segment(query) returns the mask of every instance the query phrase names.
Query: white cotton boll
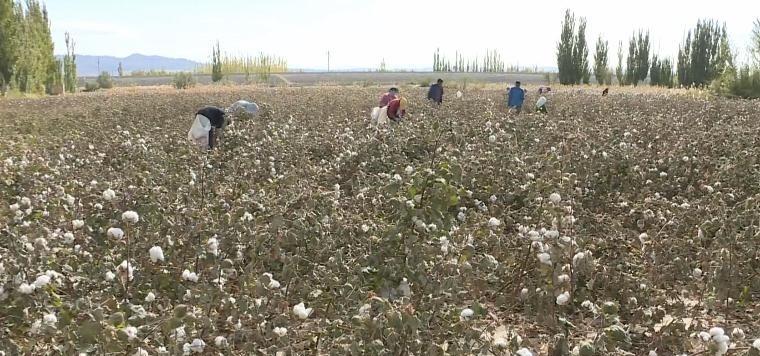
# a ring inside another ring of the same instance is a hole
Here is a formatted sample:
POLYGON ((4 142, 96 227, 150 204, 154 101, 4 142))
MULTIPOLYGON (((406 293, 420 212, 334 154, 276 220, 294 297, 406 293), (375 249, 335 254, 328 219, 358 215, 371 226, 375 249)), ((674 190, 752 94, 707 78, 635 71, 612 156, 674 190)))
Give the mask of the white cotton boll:
POLYGON ((18 288, 19 293, 29 295, 27 294, 32 294, 34 291, 35 287, 34 285, 30 285, 26 283, 22 283, 18 288))
POLYGON ((641 233, 638 238, 641 243, 641 244, 645 244, 648 240, 648 234, 646 233, 641 233))
POLYGON ((495 195, 491 195, 489 199, 490 202, 492 203, 496 203, 497 201, 497 197, 495 195))
POLYGON ((126 222, 132 223, 136 223, 139 222, 139 216, 137 212, 131 211, 127 211, 122 214, 122 220, 126 222))
POLYGON ((115 278, 115 274, 113 272, 109 271, 105 273, 105 280, 108 281, 113 281, 115 278))
POLYGON ((275 327, 273 330, 274 334, 275 334, 279 337, 283 337, 287 335, 287 328, 283 327, 275 327))
POLYGON ((552 266, 551 255, 548 253, 539 253, 537 256, 541 264, 546 264, 544 265, 552 266))
POLYGON ((133 339, 137 338, 138 331, 136 327, 132 326, 128 326, 124 328, 123 331, 127 336, 129 340, 133 340, 133 339))
POLYGON ((94 203, 94 208, 97 210, 102 210, 103 208, 102 204, 98 203, 96 203, 95 205, 94 203))
POLYGON ((207 241, 207 251, 213 255, 218 257, 218 252, 219 244, 217 239, 213 237, 207 241))
POLYGON ((488 222, 488 224, 489 228, 494 229, 500 226, 501 225, 501 221, 498 219, 494 217, 491 217, 488 222))
POLYGON ((228 346, 228 342, 225 336, 216 336, 214 340, 214 343, 217 348, 225 348, 228 346))
POLYGON ((306 308, 303 302, 301 302, 293 307, 293 313, 299 318, 304 320, 308 318, 314 310, 311 308, 306 308))
POLYGON ((668 176, 669 175, 665 172, 660 172, 660 174, 659 174, 661 178, 664 178, 668 176))
POLYGON ((752 344, 752 347, 757 350, 760 351, 760 339, 756 339, 752 344))
POLYGON ((361 227, 362 232, 366 233, 367 232, 369 231, 369 226, 365 224, 362 224, 361 227))
POLYGON ((704 342, 705 342, 709 341, 711 337, 709 333, 703 331, 698 334, 698 337, 704 342))
POLYGON ((515 355, 518 356, 533 356, 533 353, 529 350, 526 348, 522 348, 518 350, 515 355))
POLYGON ((187 269, 185 269, 182 274, 182 276, 183 280, 193 282, 197 282, 199 278, 195 272, 191 272, 187 269))
POLYGON ((415 206, 414 202, 411 200, 407 200, 406 203, 405 203, 408 208, 413 209, 415 206))
POLYGON ((727 343, 731 340, 730 339, 728 335, 723 335, 716 335, 712 337, 712 340, 717 343, 727 343))
POLYGON ((491 143, 495 143, 497 141, 497 137, 494 135, 490 135, 489 138, 489 142, 491 143))
POLYGON ((146 296, 145 298, 145 302, 150 303, 152 303, 156 298, 154 293, 153 292, 149 292, 146 296))
POLYGON ((464 221, 466 217, 464 212, 462 212, 460 211, 457 215, 457 219, 460 221, 464 221))
POLYGON ((527 299, 529 292, 530 291, 526 288, 523 288, 520 293, 520 296, 523 300, 527 299))
POLYGON ((709 334, 712 338, 713 337, 720 335, 724 335, 725 334, 724 329, 723 329, 719 327, 714 327, 709 330, 709 334))
POLYGON ((526 175, 527 179, 532 180, 536 179, 535 178, 535 175, 532 173, 527 173, 526 175))
POLYGON ((744 339, 746 335, 745 334, 743 330, 739 328, 734 328, 731 335, 732 335, 733 338, 740 340, 744 339))
POLYGON ((11 212, 15 212, 14 213, 20 209, 20 208, 19 204, 14 203, 14 204, 9 205, 9 210, 10 208, 11 212))
POLYGON ((47 325, 53 327, 57 325, 58 320, 56 315, 52 313, 48 313, 43 316, 43 322, 47 325))
POLYGON ((651 351, 649 351, 648 356, 658 356, 657 352, 653 350, 651 351))
POLYGON ((201 353, 204 351, 205 347, 205 342, 202 340, 198 338, 194 339, 190 345, 190 350, 195 353, 201 353))
POLYGON ((164 261, 164 255, 161 247, 159 246, 154 246, 149 249, 149 255, 152 262, 155 263, 160 261, 164 261))
POLYGON ((20 201, 21 206, 26 207, 26 208, 31 207, 31 200, 27 197, 22 197, 20 201))
POLYGON ((558 279, 558 283, 566 283, 570 282, 570 276, 566 274, 561 274, 563 275, 558 276, 557 281, 558 279))
POLYGON ((404 171, 406 175, 412 175, 414 172, 414 168, 410 166, 407 166, 404 171))
POLYGON ((275 280, 270 278, 270 281, 268 285, 268 289, 279 289, 281 285, 280 285, 279 281, 275 280))
POLYGON ((36 279, 34 283, 34 288, 42 288, 44 287, 51 282, 51 277, 47 275, 41 275, 36 278, 36 279))
POLYGON ((556 297, 556 304, 559 305, 565 305, 569 302, 570 298, 570 296, 568 292, 563 292, 563 293, 556 297))
POLYGON ((115 198, 116 194, 113 190, 109 189, 106 189, 102 194, 103 199, 107 201, 111 201, 115 198))
POLYGON ((133 277, 134 268, 132 263, 128 263, 125 259, 118 267, 118 270, 120 274, 125 274, 129 281, 133 280, 134 276, 133 277))
POLYGON ((131 356, 149 356, 149 353, 144 349, 140 347, 138 347, 137 351, 131 356))
POLYGON ((72 223, 73 229, 77 230, 82 228, 84 225, 85 224, 83 220, 73 220, 72 223))
POLYGON ((474 315, 474 311, 473 310, 469 308, 464 308, 460 313, 460 321, 465 321, 470 319, 474 315))
POLYGON ((695 268, 693 271, 693 277, 696 279, 700 279, 702 277, 703 271, 699 268, 695 268))
POLYGON ((70 232, 66 232, 63 237, 64 237, 64 243, 69 245, 73 243, 75 239, 74 235, 70 232))
POLYGON ((553 193, 549 196, 549 200, 554 204, 558 204, 560 203, 562 199, 559 193, 553 193))

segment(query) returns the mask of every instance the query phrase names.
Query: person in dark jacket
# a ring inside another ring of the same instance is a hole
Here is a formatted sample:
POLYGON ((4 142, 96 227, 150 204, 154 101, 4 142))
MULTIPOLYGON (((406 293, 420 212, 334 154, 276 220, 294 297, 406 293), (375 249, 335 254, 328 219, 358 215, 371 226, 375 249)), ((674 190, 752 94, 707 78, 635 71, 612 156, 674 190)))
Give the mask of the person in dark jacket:
POLYGON ((427 98, 432 101, 436 103, 441 104, 443 100, 443 96, 444 92, 443 87, 443 81, 442 79, 438 79, 436 84, 430 86, 427 98))
POLYGON ((199 110, 195 115, 201 115, 209 119, 211 124, 211 128, 209 132, 209 149, 213 149, 217 145, 218 137, 221 131, 226 125, 226 113, 222 109, 212 106, 208 106, 210 107, 205 107, 199 110))
POLYGON ((521 88, 521 84, 518 80, 512 88, 508 91, 508 106, 510 109, 515 109, 517 114, 520 114, 523 104, 525 97, 525 91, 521 88))
POLYGON ((602 93, 602 96, 607 96, 609 92, 609 88, 605 88, 602 93))

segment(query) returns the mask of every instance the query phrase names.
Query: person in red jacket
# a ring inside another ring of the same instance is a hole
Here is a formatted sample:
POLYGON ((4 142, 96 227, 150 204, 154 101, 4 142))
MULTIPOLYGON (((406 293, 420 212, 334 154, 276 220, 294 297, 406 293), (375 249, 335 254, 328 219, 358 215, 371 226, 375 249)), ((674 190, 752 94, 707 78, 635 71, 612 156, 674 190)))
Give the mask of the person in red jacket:
POLYGON ((399 91, 396 87, 392 87, 388 92, 381 96, 379 104, 379 107, 383 107, 389 104, 392 100, 397 98, 399 95, 399 91))
POLYGON ((396 122, 400 121, 405 116, 406 112, 407 101, 406 98, 399 96, 389 102, 388 106, 387 113, 388 118, 396 122))

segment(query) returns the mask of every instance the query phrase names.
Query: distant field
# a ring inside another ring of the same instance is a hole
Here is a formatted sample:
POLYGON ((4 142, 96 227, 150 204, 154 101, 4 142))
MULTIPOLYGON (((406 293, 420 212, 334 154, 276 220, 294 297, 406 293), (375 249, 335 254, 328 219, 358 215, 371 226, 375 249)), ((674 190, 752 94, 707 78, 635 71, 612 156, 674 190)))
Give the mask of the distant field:
MULTIPOLYGON (((465 80, 473 82, 494 84, 513 82, 517 80, 532 84, 540 84, 545 82, 544 74, 494 73, 443 73, 421 72, 399 72, 387 73, 365 72, 331 72, 329 73, 292 73, 274 74, 269 79, 269 84, 276 85, 307 86, 327 84, 340 85, 362 84, 367 85, 384 85, 418 84, 426 82, 432 82, 439 78, 449 81, 461 82, 465 80)), ((130 86, 149 86, 172 85, 172 77, 167 76, 163 77, 114 77, 114 84, 119 87, 130 86)), ((239 84, 247 83, 245 75, 240 74, 225 77, 225 80, 239 84)), ((198 75, 196 78, 199 84, 211 84, 211 75, 198 75)), ((79 84, 83 86, 85 81, 95 81, 95 77, 82 77, 79 84)))

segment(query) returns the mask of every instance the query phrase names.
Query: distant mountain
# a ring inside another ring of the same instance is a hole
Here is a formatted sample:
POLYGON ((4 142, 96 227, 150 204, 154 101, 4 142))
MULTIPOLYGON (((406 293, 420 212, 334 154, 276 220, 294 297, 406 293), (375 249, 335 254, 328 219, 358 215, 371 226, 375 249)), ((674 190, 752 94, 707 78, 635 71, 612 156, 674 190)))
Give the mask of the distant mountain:
POLYGON ((79 76, 95 76, 104 70, 114 75, 118 74, 118 66, 121 61, 125 73, 141 70, 163 70, 171 72, 182 71, 189 71, 194 69, 202 63, 180 58, 171 58, 159 56, 151 56, 139 54, 135 54, 122 58, 110 56, 105 56, 83 55, 77 54, 76 60, 77 68, 77 72, 79 76))

